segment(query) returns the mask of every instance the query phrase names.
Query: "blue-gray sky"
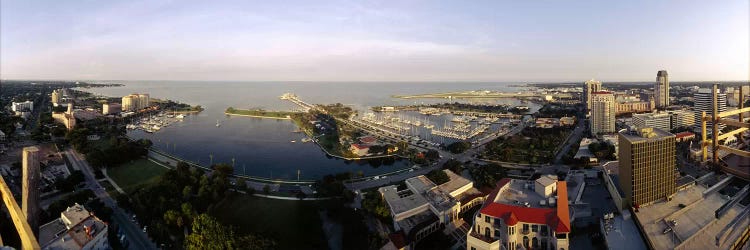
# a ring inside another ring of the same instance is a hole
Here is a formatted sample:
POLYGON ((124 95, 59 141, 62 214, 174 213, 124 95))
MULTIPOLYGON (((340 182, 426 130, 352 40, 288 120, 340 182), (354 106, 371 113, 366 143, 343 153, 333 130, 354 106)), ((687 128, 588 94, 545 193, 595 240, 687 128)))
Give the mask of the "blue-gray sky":
POLYGON ((581 81, 592 78, 608 81, 653 81, 659 69, 668 69, 671 81, 714 80, 748 80, 750 64, 748 0, 706 1, 677 0, 671 1, 400 1, 149 1, 56 1, 1 0, 0 12, 0 79, 234 80, 387 81, 514 81, 532 82, 581 81))

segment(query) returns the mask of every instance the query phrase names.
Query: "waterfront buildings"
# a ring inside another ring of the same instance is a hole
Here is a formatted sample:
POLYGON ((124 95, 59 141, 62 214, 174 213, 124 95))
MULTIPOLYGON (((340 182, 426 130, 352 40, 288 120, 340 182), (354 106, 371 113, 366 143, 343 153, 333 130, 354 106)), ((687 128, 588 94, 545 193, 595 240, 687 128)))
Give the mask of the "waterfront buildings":
POLYGON ((33 102, 31 101, 26 101, 22 102, 12 102, 11 108, 13 112, 29 112, 33 111, 33 102))
POLYGON ((108 225, 88 211, 82 206, 76 203, 74 206, 69 207, 61 213, 60 217, 44 225, 40 228, 39 239, 40 246, 44 249, 110 249, 108 242, 108 225))
POLYGON ((368 145, 360 144, 351 144, 350 147, 350 151, 354 154, 361 157, 367 155, 369 152, 369 147, 368 145))
POLYGON ((106 103, 102 105, 102 113, 103 115, 116 114, 121 112, 122 111, 122 107, 121 104, 115 103, 106 103))
POLYGON ((22 209, 25 216, 30 227, 37 236, 39 232, 39 217, 40 213, 39 202, 39 183, 41 178, 40 173, 39 148, 33 146, 23 148, 22 157, 22 209))
POLYGON ((432 233, 442 229, 441 227, 453 222, 460 218, 460 214, 483 202, 485 196, 474 187, 471 181, 448 170, 443 170, 448 176, 450 180, 438 185, 423 175, 407 179, 405 183, 406 189, 400 189, 395 185, 388 186, 377 189, 388 205, 391 212, 394 228, 403 234, 410 243, 415 243, 432 233))
POLYGON ((666 70, 660 70, 657 74, 656 81, 654 87, 654 91, 655 103, 657 108, 662 108, 666 107, 670 105, 669 92, 669 88, 670 88, 668 75, 666 70))
POLYGON ((56 121, 63 124, 66 128, 70 131, 74 129, 76 124, 76 119, 73 112, 73 103, 69 103, 67 107, 67 111, 65 112, 53 112, 52 114, 52 118, 56 121))
POLYGON ((610 92, 600 91, 591 93, 591 111, 590 126, 591 132, 594 136, 600 133, 615 133, 615 113, 616 115, 614 95, 610 92))
POLYGON ((592 103, 591 101, 592 97, 592 93, 597 92, 601 90, 601 82, 593 79, 584 82, 582 101, 586 106, 588 112, 592 109, 592 103))
POLYGON ((644 128, 648 127, 657 128, 666 131, 671 131, 671 125, 670 114, 665 112, 652 112, 654 113, 637 114, 633 115, 633 125, 639 128, 644 128))
POLYGON ((659 129, 649 128, 639 128, 635 130, 620 131, 619 136, 619 157, 620 185, 624 193, 624 198, 630 202, 634 207, 647 205, 672 196, 676 191, 676 178, 677 178, 675 149, 676 139, 674 135, 659 129))
POLYGON ((122 97, 122 111, 136 111, 150 106, 150 98, 148 94, 132 94, 122 97))
POLYGON ((567 183, 563 181, 558 181, 556 176, 543 176, 534 181, 510 179, 506 178, 501 180, 496 184, 496 188, 489 194, 480 210, 476 214, 473 225, 467 234, 467 245, 466 249, 479 250, 518 249, 556 249, 569 250, 570 216, 568 204, 567 183))
MULTIPOLYGON (((694 120, 696 123, 694 129, 696 133, 701 133, 701 126, 700 124, 702 112, 706 112, 706 115, 710 117, 714 115, 713 112, 713 96, 712 89, 708 88, 700 88, 694 95, 694 120)), ((727 111, 727 101, 726 94, 721 92, 720 90, 717 90, 717 110, 719 113, 727 111)), ((712 134, 712 129, 713 123, 711 121, 707 121, 706 123, 707 129, 707 134, 712 134)), ((723 124, 718 124, 718 130, 721 130, 726 126, 723 124)))

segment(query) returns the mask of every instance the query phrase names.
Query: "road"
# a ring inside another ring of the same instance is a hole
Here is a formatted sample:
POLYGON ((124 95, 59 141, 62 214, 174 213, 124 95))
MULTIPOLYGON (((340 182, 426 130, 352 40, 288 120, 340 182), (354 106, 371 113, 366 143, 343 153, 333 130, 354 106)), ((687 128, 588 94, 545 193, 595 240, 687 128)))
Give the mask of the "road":
POLYGON ((581 119, 579 119, 576 127, 568 138, 566 142, 564 142, 564 146, 560 149, 555 157, 554 163, 559 164, 563 163, 562 162, 562 157, 569 151, 571 146, 572 146, 582 137, 583 133, 585 130, 585 122, 581 119))
POLYGON ((65 153, 70 161, 76 168, 80 169, 86 178, 86 184, 102 202, 113 210, 112 219, 116 221, 120 227, 127 236, 129 243, 129 249, 157 249, 156 246, 141 229, 130 220, 128 214, 118 206, 114 200, 99 183, 96 179, 92 169, 85 160, 72 149, 67 149, 65 153))

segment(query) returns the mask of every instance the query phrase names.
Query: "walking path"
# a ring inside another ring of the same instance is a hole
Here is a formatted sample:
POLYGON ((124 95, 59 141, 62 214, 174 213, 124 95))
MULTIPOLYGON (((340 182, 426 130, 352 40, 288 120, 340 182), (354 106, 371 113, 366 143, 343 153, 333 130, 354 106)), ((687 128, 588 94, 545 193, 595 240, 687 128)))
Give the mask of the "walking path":
POLYGON ((118 192, 122 194, 126 194, 124 190, 117 185, 117 183, 108 176, 107 172, 107 168, 102 168, 101 170, 106 179, 118 192))

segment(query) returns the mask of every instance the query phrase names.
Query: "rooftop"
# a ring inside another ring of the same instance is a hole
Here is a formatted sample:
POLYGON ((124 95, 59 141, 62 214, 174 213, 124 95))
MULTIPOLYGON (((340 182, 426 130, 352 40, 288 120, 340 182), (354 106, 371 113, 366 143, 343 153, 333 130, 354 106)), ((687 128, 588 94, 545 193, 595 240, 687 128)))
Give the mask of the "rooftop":
POLYGON ((533 190, 534 186, 534 182, 523 180, 504 178, 497 183, 495 188, 479 212, 498 218, 502 218, 507 225, 514 225, 519 221, 537 224, 546 224, 557 232, 570 232, 570 218, 568 205, 567 186, 566 182, 562 181, 557 181, 557 201, 555 206, 540 205, 541 201, 549 201, 533 190))
POLYGON ((92 240, 102 233, 106 233, 107 224, 91 214, 78 204, 73 205, 61 213, 61 218, 56 219, 44 225, 39 228, 39 242, 43 249, 81 249, 92 240))
POLYGON ((427 200, 421 195, 415 194, 410 190, 406 190, 398 191, 395 185, 388 186, 379 188, 380 193, 381 193, 391 209, 394 215, 400 214, 427 205, 427 200))
POLYGON ((668 132, 655 128, 641 128, 636 131, 632 130, 624 131, 619 133, 622 137, 626 139, 632 143, 646 142, 647 141, 654 140, 663 139, 667 137, 674 137, 674 135, 668 132))
MULTIPOLYGON (((714 192, 702 195, 708 188, 702 185, 694 185, 675 194, 671 201, 662 201, 642 208, 635 214, 643 227, 647 237, 655 249, 673 249, 679 246, 688 246, 695 249, 725 249, 738 238, 738 230, 727 232, 727 238, 718 245, 716 239, 723 235, 719 235, 742 211, 740 205, 735 204, 722 216, 718 219, 715 218, 715 211, 730 200, 726 197, 714 192), (666 228, 673 228, 670 232, 664 233, 666 228), (680 208, 680 204, 684 204, 685 208, 680 208), (676 226, 671 222, 677 221, 676 226)), ((744 224, 748 223, 748 216, 744 217, 744 224)))

